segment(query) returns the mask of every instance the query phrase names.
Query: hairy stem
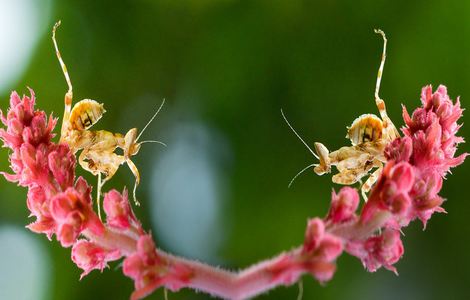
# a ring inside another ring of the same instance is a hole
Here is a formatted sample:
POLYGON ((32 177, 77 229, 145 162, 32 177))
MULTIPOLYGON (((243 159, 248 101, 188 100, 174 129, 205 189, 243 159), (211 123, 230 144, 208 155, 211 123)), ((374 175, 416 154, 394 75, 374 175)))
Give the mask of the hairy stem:
MULTIPOLYGON (((304 273, 308 273, 308 265, 315 262, 315 258, 310 257, 306 257, 302 245, 287 252, 284 252, 273 258, 260 262, 245 269, 237 272, 226 270, 193 260, 187 259, 169 254, 162 250, 157 249, 157 254, 167 266, 177 266, 191 270, 191 279, 181 287, 193 289, 226 299, 243 299, 250 298, 263 293, 280 285, 290 285, 295 283, 304 273)), ((390 212, 377 212, 370 221, 363 225, 359 219, 350 223, 333 226, 327 229, 327 231, 342 239, 344 244, 351 240, 360 240, 369 236, 382 227, 391 216, 390 212)))

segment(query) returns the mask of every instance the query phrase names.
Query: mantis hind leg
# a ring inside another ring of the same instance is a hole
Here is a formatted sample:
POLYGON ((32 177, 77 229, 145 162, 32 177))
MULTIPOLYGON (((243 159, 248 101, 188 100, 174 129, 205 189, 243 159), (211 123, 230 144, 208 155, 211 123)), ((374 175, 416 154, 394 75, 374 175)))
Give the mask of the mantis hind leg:
POLYGON ((71 79, 66 66, 61 56, 59 48, 55 37, 57 28, 60 26, 61 22, 59 20, 53 27, 52 35, 52 39, 56 53, 56 55, 61 67, 68 86, 68 90, 65 96, 64 102, 65 106, 64 113, 61 130, 61 139, 63 138, 69 129, 68 126, 71 109, 72 104, 73 94, 71 79))

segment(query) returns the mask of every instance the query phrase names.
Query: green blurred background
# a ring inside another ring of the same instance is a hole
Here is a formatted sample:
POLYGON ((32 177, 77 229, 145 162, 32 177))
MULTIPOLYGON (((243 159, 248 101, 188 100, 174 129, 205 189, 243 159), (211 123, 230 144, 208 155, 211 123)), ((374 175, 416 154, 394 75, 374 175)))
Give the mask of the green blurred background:
MULTIPOLYGON (((395 125, 402 126, 401 103, 411 110, 418 106, 421 88, 427 84, 446 84, 453 99, 461 94, 463 107, 470 108, 470 1, 351 1, 257 0, 68 1, 0 0, 0 108, 7 109, 10 90, 27 93, 27 85, 36 91, 38 107, 61 117, 66 84, 53 50, 50 31, 55 21, 62 19, 58 41, 73 82, 75 99, 92 98, 104 103, 108 112, 95 128, 124 132, 132 127, 142 128, 164 98, 166 103, 162 112, 144 135, 146 139, 157 139, 168 143, 168 148, 147 143, 134 160, 143 175, 138 197, 143 205, 134 209, 162 249, 236 270, 301 244, 307 218, 326 214, 333 185, 330 176, 317 177, 312 171, 302 175, 289 190, 287 185, 296 172, 315 160, 283 122, 280 113, 281 107, 299 133, 310 143, 322 140, 331 150, 346 145, 345 128, 361 113, 376 113, 373 94, 382 45, 381 38, 373 33, 374 28, 382 28, 389 37, 388 55, 381 92, 395 125)), ((444 185, 442 196, 449 200, 444 205, 449 215, 434 215, 424 233, 421 224, 414 223, 404 231, 405 255, 397 265, 400 276, 384 270, 368 274, 357 259, 344 255, 338 259, 338 270, 332 281, 322 286, 308 276, 303 277, 305 299, 467 299, 470 292, 470 240, 468 182, 470 167, 468 163, 455 169, 444 185)), ((70 251, 23 227, 29 223, 25 190, 0 179, 0 299, 127 299, 133 289, 131 280, 123 276, 116 263, 101 274, 96 270, 79 282, 80 270, 70 261, 70 251)), ((104 190, 133 185, 133 176, 124 165, 104 190)), ((258 299, 296 299, 299 290, 295 286, 273 290, 258 299)), ((209 299, 207 295, 186 290, 170 295, 170 299, 209 299)), ((1 150, 0 170, 8 170, 7 151, 1 150)), ((147 299, 163 299, 161 289, 147 299)), ((78 170, 94 185, 96 178, 78 170)), ((468 136, 468 125, 462 128, 461 135, 468 136)), ((464 143, 459 152, 469 151, 464 143)))

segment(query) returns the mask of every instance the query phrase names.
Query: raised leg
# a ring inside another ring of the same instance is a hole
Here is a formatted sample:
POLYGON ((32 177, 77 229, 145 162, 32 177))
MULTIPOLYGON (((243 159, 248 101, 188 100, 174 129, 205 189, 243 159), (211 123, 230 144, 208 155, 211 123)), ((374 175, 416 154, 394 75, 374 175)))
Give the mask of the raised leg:
POLYGON ((64 137, 67 130, 67 123, 68 125, 71 110, 73 95, 72 86, 69 74, 68 73, 67 68, 61 56, 55 36, 57 28, 61 25, 61 21, 58 21, 53 28, 52 34, 52 38, 56 53, 58 59, 60 64, 68 86, 68 90, 65 96, 65 101, 64 99, 65 107, 64 114, 62 123, 61 134, 61 139, 64 137))
POLYGON ((336 174, 332 177, 332 181, 337 184, 346 185, 351 185, 359 181, 360 179, 368 174, 368 171, 363 168, 358 168, 354 169, 347 169, 337 174, 336 174))
POLYGON ((386 112, 386 108, 384 100, 381 99, 379 95, 381 80, 383 72, 385 62, 386 58, 386 51, 387 39, 384 32, 378 28, 374 32, 381 35, 383 39, 383 49, 381 61, 378 72, 377 77, 375 92, 375 101, 385 128, 387 135, 391 140, 399 136, 399 134, 396 128, 386 112))

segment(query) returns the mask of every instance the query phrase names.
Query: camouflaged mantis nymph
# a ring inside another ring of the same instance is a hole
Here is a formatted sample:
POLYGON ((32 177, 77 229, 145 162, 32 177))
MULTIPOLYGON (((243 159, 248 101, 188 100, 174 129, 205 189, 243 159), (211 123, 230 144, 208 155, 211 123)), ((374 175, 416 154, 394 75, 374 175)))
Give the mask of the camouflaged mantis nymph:
POLYGON ((138 153, 142 144, 149 142, 153 142, 166 145, 159 141, 146 141, 138 142, 140 137, 147 127, 153 120, 162 108, 164 101, 141 132, 138 134, 137 128, 132 128, 124 135, 103 130, 92 131, 88 129, 98 122, 105 112, 103 105, 94 100, 89 99, 85 99, 78 102, 72 107, 73 94, 71 81, 66 66, 61 57, 55 37, 56 30, 60 24, 60 21, 53 26, 52 38, 58 60, 61 66, 69 89, 65 95, 65 108, 62 122, 60 142, 66 143, 74 154, 81 150, 78 160, 81 167, 87 171, 98 177, 97 192, 97 200, 98 212, 100 215, 100 199, 101 189, 105 183, 113 177, 120 165, 126 163, 132 172, 135 178, 133 193, 134 200, 137 206, 139 203, 136 199, 136 189, 140 182, 140 173, 135 165, 130 158, 138 153), (115 153, 116 148, 122 149, 123 153, 122 155, 115 153), (100 178, 103 173, 104 179, 100 178))
POLYGON ((378 71, 375 92, 375 102, 380 114, 380 118, 373 114, 364 114, 355 119, 352 124, 348 129, 346 137, 350 139, 352 146, 346 146, 330 153, 322 143, 315 142, 315 153, 294 129, 290 124, 281 109, 281 112, 284 119, 295 134, 316 158, 319 159, 319 164, 312 164, 303 169, 294 177, 289 185, 290 186, 297 176, 309 168, 314 167, 315 174, 322 175, 331 172, 331 166, 336 166, 338 173, 332 177, 332 182, 344 185, 350 185, 356 183, 369 174, 369 172, 376 168, 360 188, 364 199, 367 200, 367 194, 379 177, 383 168, 383 164, 387 161, 384 155, 385 146, 395 139, 400 136, 398 131, 386 112, 385 102, 379 96, 379 91, 386 55, 386 48, 387 40, 383 30, 375 30, 375 32, 381 35, 383 39, 383 51, 380 66, 378 71))

